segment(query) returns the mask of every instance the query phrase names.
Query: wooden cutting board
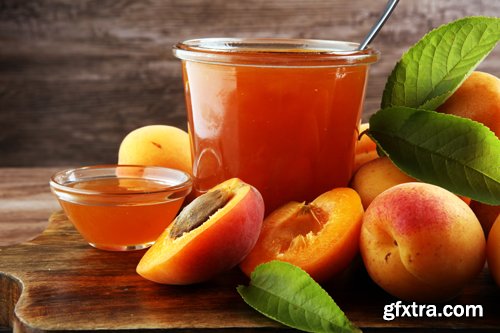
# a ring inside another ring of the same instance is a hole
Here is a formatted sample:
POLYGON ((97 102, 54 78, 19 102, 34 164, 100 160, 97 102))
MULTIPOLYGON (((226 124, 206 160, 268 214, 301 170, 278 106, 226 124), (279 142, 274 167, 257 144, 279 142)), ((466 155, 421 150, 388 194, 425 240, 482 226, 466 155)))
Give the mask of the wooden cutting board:
MULTIPOLYGON (((144 251, 124 252, 108 252, 95 249, 87 245, 62 213, 55 213, 50 217, 49 226, 42 235, 32 241, 10 247, 0 248, 0 326, 12 326, 15 332, 35 331, 44 332, 83 330, 121 330, 169 329, 179 332, 206 330, 215 332, 288 330, 284 327, 266 318, 247 306, 239 296, 235 289, 238 284, 248 284, 247 278, 237 268, 206 283, 190 286, 170 286, 156 284, 143 279, 135 273, 135 267, 144 251)), ((374 285, 357 264, 352 269, 336 280, 324 286, 351 320, 366 332, 378 332, 383 329, 394 328, 398 331, 421 331, 424 327, 446 330, 457 329, 473 331, 498 331, 500 327, 500 288, 496 287, 485 269, 475 282, 467 288, 460 297, 446 304, 481 304, 485 315, 481 318, 397 318, 392 321, 383 321, 384 305, 397 301, 374 285)))

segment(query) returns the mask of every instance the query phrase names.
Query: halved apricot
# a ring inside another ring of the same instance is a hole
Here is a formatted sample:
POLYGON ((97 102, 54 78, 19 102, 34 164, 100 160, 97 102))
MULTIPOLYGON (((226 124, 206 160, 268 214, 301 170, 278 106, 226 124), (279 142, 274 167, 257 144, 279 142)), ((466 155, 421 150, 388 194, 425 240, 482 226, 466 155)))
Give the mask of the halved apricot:
POLYGON ((273 260, 285 261, 300 267, 307 272, 317 281, 325 281, 346 268, 358 252, 359 237, 363 213, 363 208, 359 195, 351 188, 338 188, 322 194, 309 204, 295 202, 291 202, 279 208, 270 214, 264 221, 261 234, 254 248, 239 266, 248 277, 257 265, 273 260))
POLYGON ((264 213, 264 205, 262 197, 256 189, 238 179, 233 178, 216 186, 190 203, 176 218, 141 259, 137 267, 138 274, 151 281, 167 284, 190 284, 204 281, 237 265, 251 250, 258 239, 262 224, 264 213))

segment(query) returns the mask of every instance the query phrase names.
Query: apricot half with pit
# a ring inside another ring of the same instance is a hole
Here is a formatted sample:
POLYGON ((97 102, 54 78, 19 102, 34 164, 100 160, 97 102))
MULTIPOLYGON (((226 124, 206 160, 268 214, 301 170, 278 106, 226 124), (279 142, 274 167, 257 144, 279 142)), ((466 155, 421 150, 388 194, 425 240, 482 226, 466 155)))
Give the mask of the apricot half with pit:
POLYGON ((187 205, 145 254, 137 266, 137 273, 149 280, 159 283, 181 285, 197 283, 207 280, 235 266, 243 260, 253 248, 260 234, 264 213, 264 203, 261 195, 254 187, 234 177, 216 186, 187 205))
POLYGON ((253 250, 239 266, 248 277, 257 265, 273 260, 285 261, 300 267, 308 273, 317 281, 324 281, 335 275, 346 268, 358 252, 359 238, 363 213, 363 209, 359 195, 353 190, 349 188, 336 188, 321 195, 309 204, 296 202, 291 202, 279 208, 270 214, 264 221, 261 234, 253 250))

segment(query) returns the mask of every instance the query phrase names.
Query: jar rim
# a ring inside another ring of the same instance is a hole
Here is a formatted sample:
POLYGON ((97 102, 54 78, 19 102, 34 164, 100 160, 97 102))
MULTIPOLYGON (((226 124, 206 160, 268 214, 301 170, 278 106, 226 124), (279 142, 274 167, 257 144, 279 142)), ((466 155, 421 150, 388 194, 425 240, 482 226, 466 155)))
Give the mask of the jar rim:
POLYGON ((330 40, 283 38, 203 38, 199 39, 192 39, 177 43, 173 48, 173 55, 182 60, 215 64, 249 66, 263 66, 304 67, 368 65, 377 62, 380 52, 370 47, 363 50, 358 50, 359 43, 330 40))

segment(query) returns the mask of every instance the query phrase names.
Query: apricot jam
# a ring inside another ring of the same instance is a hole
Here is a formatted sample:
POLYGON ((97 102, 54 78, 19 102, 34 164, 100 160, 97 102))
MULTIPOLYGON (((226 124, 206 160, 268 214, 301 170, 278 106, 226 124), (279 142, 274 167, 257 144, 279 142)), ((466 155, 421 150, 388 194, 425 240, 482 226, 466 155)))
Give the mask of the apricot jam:
POLYGON ((96 174, 96 169, 81 169, 67 171, 64 180, 60 173, 53 177, 51 183, 52 190, 57 196, 60 204, 69 219, 87 242, 94 247, 107 250, 131 250, 145 248, 153 244, 158 237, 174 219, 190 189, 190 180, 188 175, 180 171, 165 168, 145 167, 117 166, 119 167, 107 167, 107 172, 100 174, 96 174), (81 176, 91 171, 93 175, 81 176), (67 176, 68 172, 77 176, 67 176))
POLYGON ((256 187, 263 195, 267 214, 288 201, 311 201, 320 194, 333 188, 346 186, 351 178, 354 161, 354 152, 358 126, 362 109, 369 65, 377 60, 379 54, 371 49, 357 52, 355 43, 310 40, 264 39, 200 39, 177 44, 173 53, 182 60, 182 64, 193 159, 193 179, 195 192, 201 194, 227 178, 237 177, 256 187))

